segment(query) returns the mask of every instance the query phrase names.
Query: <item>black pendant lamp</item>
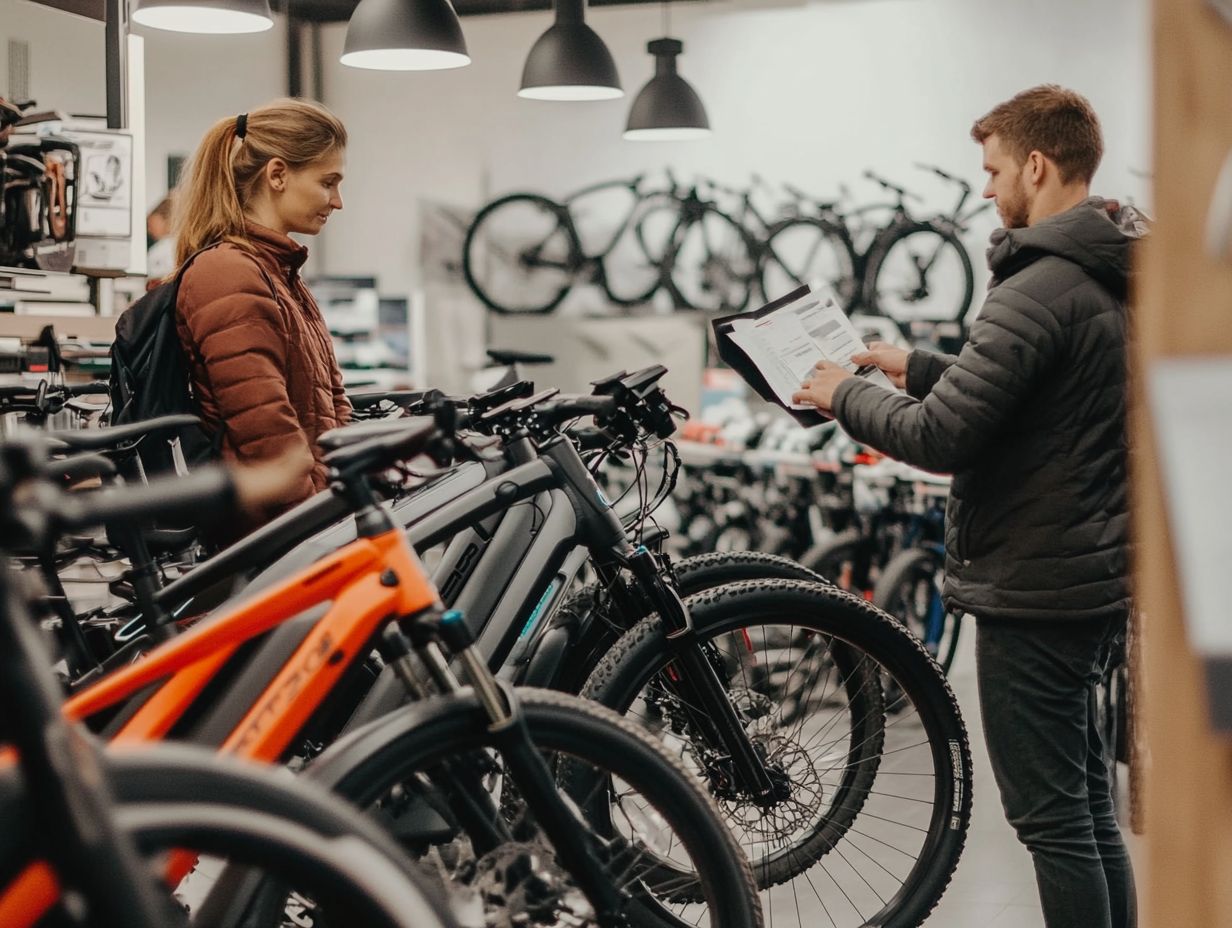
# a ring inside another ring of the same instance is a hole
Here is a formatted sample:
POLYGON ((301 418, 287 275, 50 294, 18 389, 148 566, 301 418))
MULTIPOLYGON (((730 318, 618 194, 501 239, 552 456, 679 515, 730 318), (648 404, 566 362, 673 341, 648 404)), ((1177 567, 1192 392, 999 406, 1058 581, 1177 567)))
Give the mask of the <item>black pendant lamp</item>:
POLYGON ((631 108, 624 139, 640 141, 676 141, 702 139, 711 134, 708 118, 703 104, 693 87, 678 74, 676 60, 683 50, 683 42, 672 38, 661 38, 649 41, 647 49, 655 58, 655 75, 638 94, 631 108))
POLYGON ((263 32, 273 27, 273 21, 268 0, 135 0, 132 12, 132 21, 147 27, 171 31, 204 34, 237 34, 263 32))
POLYGON ((584 21, 586 0, 554 0, 555 22, 534 44, 525 62, 519 96, 532 99, 560 101, 589 101, 614 99, 624 96, 613 57, 601 38, 584 21))
POLYGON ((400 71, 413 70, 442 70, 465 66, 471 62, 457 15, 449 0, 361 0, 349 20, 341 62, 345 66, 367 69, 400 71))

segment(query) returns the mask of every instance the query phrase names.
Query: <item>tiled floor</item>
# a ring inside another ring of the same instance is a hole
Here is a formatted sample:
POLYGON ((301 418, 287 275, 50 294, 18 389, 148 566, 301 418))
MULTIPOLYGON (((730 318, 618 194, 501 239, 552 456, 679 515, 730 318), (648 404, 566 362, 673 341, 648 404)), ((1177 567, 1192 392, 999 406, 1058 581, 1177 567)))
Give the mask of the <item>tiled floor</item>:
MULTIPOLYGON (((965 850, 953 880, 937 909, 925 923, 925 928, 1044 928, 1029 854, 1019 843, 1003 816, 992 775, 980 723, 975 673, 973 624, 963 628, 965 640, 960 639, 960 652, 951 671, 951 683, 958 697, 969 732, 974 763, 974 801, 973 816, 965 850)), ((1124 831, 1132 857, 1138 862, 1142 844, 1124 827, 1124 831)))

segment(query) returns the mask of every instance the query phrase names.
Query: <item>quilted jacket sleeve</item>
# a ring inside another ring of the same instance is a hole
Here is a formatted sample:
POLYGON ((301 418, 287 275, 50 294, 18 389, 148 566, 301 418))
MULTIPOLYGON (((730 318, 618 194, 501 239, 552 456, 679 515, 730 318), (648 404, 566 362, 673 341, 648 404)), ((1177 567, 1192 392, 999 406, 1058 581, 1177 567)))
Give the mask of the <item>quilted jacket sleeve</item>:
POLYGON ((337 421, 341 424, 346 424, 350 422, 352 413, 352 406, 347 396, 342 380, 341 372, 335 358, 331 371, 333 400, 337 421))
POLYGON ((203 366, 226 434, 226 442, 240 462, 266 461, 286 455, 303 473, 287 494, 287 504, 312 496, 311 470, 313 458, 309 444, 289 401, 287 386, 287 355, 289 342, 285 318, 255 260, 220 251, 204 253, 183 276, 177 306, 192 345, 203 366))
POLYGON ((1060 324, 1052 312, 1029 296, 1003 285, 992 292, 972 327, 970 338, 955 361, 942 372, 933 387, 922 399, 888 391, 876 385, 853 379, 840 384, 834 398, 834 413, 840 424, 852 437, 902 461, 938 473, 952 473, 965 469, 1006 423, 1051 367, 1059 351, 1060 324))
POLYGON ((957 360, 956 356, 916 349, 909 354, 906 373, 906 389, 908 394, 917 399, 924 399, 933 388, 947 369, 957 360))

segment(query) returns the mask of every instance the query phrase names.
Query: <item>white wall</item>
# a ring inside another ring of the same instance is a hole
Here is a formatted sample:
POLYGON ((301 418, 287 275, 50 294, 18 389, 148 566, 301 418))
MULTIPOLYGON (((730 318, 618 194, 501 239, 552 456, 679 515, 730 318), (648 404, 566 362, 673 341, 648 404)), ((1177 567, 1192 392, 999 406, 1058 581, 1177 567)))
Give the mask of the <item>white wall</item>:
POLYGON ((68 113, 105 116, 106 105, 104 43, 104 27, 101 22, 65 13, 25 0, 0 0, 0 82, 0 95, 8 96, 8 42, 10 38, 24 40, 29 44, 30 77, 29 88, 30 97, 38 101, 41 109, 55 109, 68 113))
MULTIPOLYGON (((285 94, 286 80, 285 22, 279 17, 271 31, 251 36, 193 36, 135 27, 133 32, 145 38, 147 202, 152 207, 166 192, 166 161, 168 154, 190 154, 209 124, 216 119, 235 114, 285 94)), ((30 94, 43 107, 79 114, 106 115, 104 24, 24 0, 0 0, 0 80, 7 82, 7 39, 22 38, 30 44, 30 94)), ((0 86, 0 94, 7 94, 8 86, 0 86)))
POLYGON ((276 16, 273 30, 253 35, 225 36, 187 35, 138 27, 134 30, 145 37, 146 73, 148 196, 151 207, 166 194, 166 163, 169 154, 191 155, 200 138, 214 121, 244 112, 287 93, 285 20, 276 16))
POLYGON ((393 74, 357 71, 337 65, 345 27, 325 30, 325 101, 346 120, 351 137, 344 209, 326 230, 329 270, 336 273, 377 272, 388 291, 406 290, 418 280, 418 199, 425 197, 478 206, 493 194, 523 188, 561 195, 586 184, 670 165, 687 175, 698 171, 738 185, 754 171, 827 195, 872 166, 928 194, 936 206, 948 205, 949 193, 910 166, 917 160, 944 165, 982 186, 980 151, 967 137, 973 120, 1020 89, 1049 80, 1070 86, 1088 95, 1103 120, 1107 151, 1095 191, 1145 202, 1146 181, 1130 173, 1148 169, 1149 57, 1147 0, 823 0, 773 4, 746 1, 675 5, 672 32, 686 42, 680 69, 705 100, 715 133, 709 142, 670 145, 624 142, 619 138, 631 99, 653 72, 645 42, 661 33, 659 6, 591 9, 589 19, 617 58, 627 97, 610 103, 558 104, 521 100, 515 96, 526 51, 551 21, 547 13, 465 18, 463 25, 474 64, 459 71, 393 74))

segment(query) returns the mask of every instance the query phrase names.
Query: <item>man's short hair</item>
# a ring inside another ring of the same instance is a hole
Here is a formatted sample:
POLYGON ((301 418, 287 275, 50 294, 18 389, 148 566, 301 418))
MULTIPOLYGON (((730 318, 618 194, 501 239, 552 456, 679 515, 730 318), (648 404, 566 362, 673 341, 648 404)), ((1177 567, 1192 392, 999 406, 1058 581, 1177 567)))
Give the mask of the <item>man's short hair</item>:
POLYGON ((1024 164, 1031 151, 1039 151, 1056 164, 1062 182, 1067 184, 1076 179, 1090 183, 1102 159, 1103 143, 1099 120, 1088 100, 1080 94, 1053 84, 1045 84, 1024 91, 997 106, 973 124, 971 137, 980 144, 995 134, 1019 164, 1024 164))

